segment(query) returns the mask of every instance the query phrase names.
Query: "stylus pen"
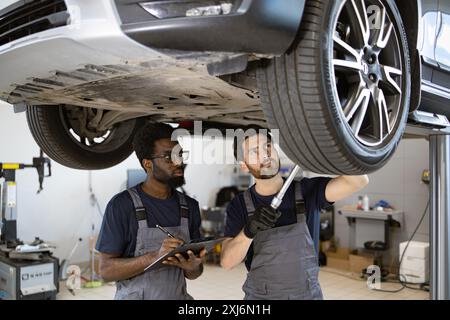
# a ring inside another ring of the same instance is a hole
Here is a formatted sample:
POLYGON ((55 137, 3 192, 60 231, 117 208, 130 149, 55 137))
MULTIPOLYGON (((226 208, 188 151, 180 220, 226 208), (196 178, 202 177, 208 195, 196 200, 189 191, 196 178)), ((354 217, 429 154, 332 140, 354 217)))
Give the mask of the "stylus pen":
POLYGON ((159 225, 156 225, 156 227, 168 235, 169 237, 176 238, 175 236, 171 234, 168 230, 164 228, 159 225))

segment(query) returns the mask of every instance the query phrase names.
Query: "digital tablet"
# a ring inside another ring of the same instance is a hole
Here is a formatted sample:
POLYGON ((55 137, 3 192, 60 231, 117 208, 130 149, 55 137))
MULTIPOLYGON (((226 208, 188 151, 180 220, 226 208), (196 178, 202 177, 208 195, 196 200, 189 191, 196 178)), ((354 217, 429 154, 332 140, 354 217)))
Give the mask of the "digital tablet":
POLYGON ((165 264, 161 263, 168 258, 175 256, 175 254, 181 253, 186 257, 188 257, 187 251, 191 250, 195 255, 198 255, 202 249, 206 249, 207 252, 211 251, 216 245, 222 242, 226 238, 222 238, 206 237, 208 238, 203 238, 191 240, 190 242, 182 245, 164 255, 160 257, 150 265, 146 267, 144 271, 157 269, 165 264))

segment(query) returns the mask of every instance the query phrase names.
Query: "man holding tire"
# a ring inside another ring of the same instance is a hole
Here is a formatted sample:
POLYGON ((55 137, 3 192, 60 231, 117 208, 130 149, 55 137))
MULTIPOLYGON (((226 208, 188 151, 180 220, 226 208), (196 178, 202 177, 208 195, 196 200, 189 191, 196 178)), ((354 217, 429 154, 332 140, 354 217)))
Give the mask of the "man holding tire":
POLYGON ((221 264, 224 269, 231 269, 244 260, 248 271, 247 278, 243 288, 245 295, 244 299, 323 299, 318 279, 318 266, 317 253, 320 210, 334 202, 345 198, 368 184, 368 176, 341 176, 334 178, 321 177, 294 181, 287 191, 279 209, 275 210, 270 207, 271 201, 281 188, 284 182, 280 172, 280 160, 277 152, 273 147, 270 134, 264 134, 255 132, 241 138, 234 137, 234 154, 244 172, 250 172, 257 182, 249 189, 235 197, 227 208, 225 235, 227 239, 223 242, 221 264), (311 230, 316 236, 314 242, 311 237, 311 230))

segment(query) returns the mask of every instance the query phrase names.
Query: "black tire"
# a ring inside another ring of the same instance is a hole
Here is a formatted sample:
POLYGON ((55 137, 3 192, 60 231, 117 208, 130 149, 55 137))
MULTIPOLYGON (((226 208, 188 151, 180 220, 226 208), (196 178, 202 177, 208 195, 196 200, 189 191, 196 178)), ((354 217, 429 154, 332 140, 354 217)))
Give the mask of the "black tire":
POLYGON ((33 137, 39 146, 50 158, 63 165, 71 168, 87 170, 105 169, 120 163, 133 153, 132 140, 136 131, 142 123, 139 119, 128 120, 117 124, 110 130, 110 136, 102 143, 89 146, 84 145, 78 141, 70 134, 68 124, 64 114, 65 110, 65 106, 28 106, 26 111, 28 125, 33 137))
MULTIPOLYGON (((370 123, 370 119, 374 119, 378 110, 383 117, 388 107, 376 109, 367 107, 368 112, 357 119, 357 109, 353 108, 348 121, 344 115, 344 109, 340 104, 345 102, 340 95, 342 88, 337 86, 338 81, 335 77, 335 56, 341 52, 336 52, 334 35, 337 26, 343 26, 345 36, 357 40, 358 34, 349 36, 344 23, 337 24, 338 19, 348 19, 353 27, 356 22, 351 22, 351 15, 343 11, 354 7, 352 2, 343 0, 306 0, 305 8, 297 39, 289 52, 280 57, 263 61, 257 72, 258 87, 260 92, 262 107, 270 129, 280 129, 280 146, 290 159, 300 165, 303 169, 324 174, 340 174, 354 175, 372 172, 382 167, 393 154, 402 136, 406 124, 410 95, 410 70, 407 40, 398 9, 393 0, 366 0, 366 5, 379 1, 385 8, 383 12, 389 27, 393 25, 388 44, 383 47, 373 47, 368 50, 381 49, 375 60, 380 66, 382 61, 397 61, 400 72, 394 81, 388 69, 379 72, 389 72, 389 76, 377 83, 378 89, 387 87, 382 81, 389 81, 389 90, 384 89, 376 92, 394 90, 393 97, 390 101, 396 101, 395 118, 391 112, 381 119, 380 124, 370 123), (362 138, 362 132, 378 131, 380 135, 380 145, 372 146, 367 134, 367 141, 362 138), (397 82, 401 92, 396 94, 390 80, 397 82), (398 51, 398 57, 389 58, 386 51, 393 52, 398 51), (358 129, 352 129, 349 120, 358 128, 358 119, 362 119, 358 129), (387 130, 385 140, 383 130, 387 130), (396 121, 389 122, 392 117, 396 121), (395 47, 400 50, 391 50, 395 47)), ((357 71, 363 77, 368 77, 377 63, 365 64, 367 51, 361 50, 363 71, 357 71)), ((378 32, 377 40, 386 38, 387 31, 380 32, 367 28, 371 32, 378 32)), ((369 103, 380 104, 380 99, 365 96, 369 103)), ((354 81, 354 77, 349 77, 347 81, 354 81)), ((364 31, 360 36, 364 39, 364 31)), ((343 84, 347 80, 342 78, 343 84)))

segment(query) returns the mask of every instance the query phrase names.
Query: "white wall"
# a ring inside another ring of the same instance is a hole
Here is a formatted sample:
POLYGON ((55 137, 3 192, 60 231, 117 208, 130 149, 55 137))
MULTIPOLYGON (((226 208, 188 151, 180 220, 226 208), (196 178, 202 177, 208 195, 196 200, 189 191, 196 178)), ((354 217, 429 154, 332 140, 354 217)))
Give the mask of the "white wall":
MULTIPOLYGON (((91 225, 95 226, 94 233, 98 233, 101 222, 101 217, 97 209, 90 204, 89 181, 89 172, 70 169, 52 161, 52 177, 45 179, 44 184, 44 189, 39 195, 35 194, 38 187, 38 176, 34 169, 19 170, 16 177, 18 188, 18 235, 21 240, 30 241, 36 236, 56 244, 55 256, 62 259, 67 257, 79 237, 84 239, 73 258, 74 262, 88 261, 88 237, 92 234, 91 225)), ((0 101, 0 162, 12 162, 31 163, 33 157, 39 155, 39 149, 29 131, 26 120, 25 113, 14 114, 12 107, 0 101)), ((201 206, 214 204, 216 192, 223 186, 230 185, 234 165, 188 165, 186 172, 186 192, 198 200, 201 206)), ((124 162, 110 169, 92 172, 92 186, 103 211, 111 197, 125 188, 126 176, 126 170, 140 168, 137 158, 133 154, 124 162)))

